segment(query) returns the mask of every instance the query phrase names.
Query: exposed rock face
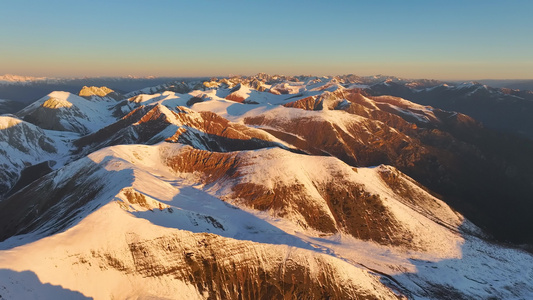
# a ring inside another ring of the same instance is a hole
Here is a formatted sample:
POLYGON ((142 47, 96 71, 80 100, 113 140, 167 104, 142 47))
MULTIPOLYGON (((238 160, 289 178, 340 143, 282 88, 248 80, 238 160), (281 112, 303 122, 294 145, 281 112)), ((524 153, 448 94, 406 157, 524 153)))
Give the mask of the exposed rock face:
POLYGON ((301 85, 295 85, 285 82, 284 83, 280 83, 272 86, 269 91, 270 93, 278 95, 285 94, 296 94, 300 91, 301 85))
POLYGON ((190 107, 196 103, 204 102, 207 98, 207 95, 203 94, 204 95, 192 97, 190 100, 188 100, 186 104, 190 107))
POLYGON ((126 144, 138 142, 140 143, 145 142, 159 132, 168 126, 168 122, 165 123, 165 118, 163 117, 161 122, 153 126, 150 130, 152 134, 148 134, 140 136, 134 131, 130 127, 141 119, 146 114, 154 116, 153 108, 141 106, 116 122, 92 134, 87 135, 79 139, 74 144, 80 149, 77 151, 81 151, 81 148, 87 147, 86 152, 111 145, 116 144, 126 144))
MULTIPOLYGON (((0 241, 16 234, 22 234, 34 231, 41 232, 41 234, 51 234, 59 232, 71 226, 77 216, 77 212, 94 200, 104 185, 102 179, 97 176, 91 176, 101 167, 93 166, 85 169, 79 164, 72 167, 77 169, 72 176, 65 177, 59 172, 53 172, 33 182, 25 189, 16 193, 7 200, 0 202, 0 213, 2 217, 0 223, 1 232, 0 241), (45 190, 46 196, 42 197, 45 190)), ((92 203, 93 208, 99 204, 92 203)))
MULTIPOLYGON (((332 159, 330 167, 322 166, 322 160, 310 159, 300 165, 298 161, 303 159, 294 154, 276 153, 283 150, 263 150, 256 153, 216 153, 191 149, 165 159, 168 165, 177 172, 193 173, 199 176, 204 184, 211 186, 211 190, 222 199, 272 214, 276 217, 286 218, 305 228, 310 228, 329 234, 343 232, 363 240, 371 240, 381 244, 409 247, 417 250, 423 242, 414 238, 415 232, 407 226, 390 210, 390 206, 378 195, 368 191, 363 184, 356 181, 358 171, 346 167, 332 159), (332 170, 318 175, 306 171, 307 163, 321 170, 332 170), (280 179, 276 175, 279 167, 284 167, 284 174, 280 179), (291 180, 283 180, 285 176, 291 180), (283 164, 290 161, 291 165, 283 164)), ((408 182, 413 179, 402 176, 395 169, 383 169, 379 172, 396 174, 394 188, 401 203, 412 200, 411 206, 425 206, 429 217, 442 223, 449 223, 450 227, 457 228, 460 222, 451 211, 442 212, 443 204, 435 205, 434 198, 421 188, 408 182), (436 214, 431 208, 441 212, 436 214), (407 201, 403 198, 413 197, 407 201)), ((386 184, 391 185, 392 179, 386 184)))
POLYGON ((302 99, 284 104, 285 107, 300 108, 300 109, 309 110, 322 110, 323 106, 321 101, 317 101, 315 97, 307 97, 302 99))
POLYGON ((244 102, 245 100, 245 98, 237 94, 229 94, 225 99, 233 101, 240 103, 244 102))
POLYGON ((80 91, 78 95, 84 97, 97 96, 104 97, 111 93, 115 92, 114 91, 106 87, 98 87, 92 86, 90 87, 84 86, 80 91))
POLYGON ((73 106, 70 102, 56 98, 50 97, 37 109, 28 114, 23 115, 25 121, 36 124, 43 128, 52 130, 69 131, 84 133, 88 132, 87 128, 77 122, 70 123, 62 122, 63 117, 67 117, 67 115, 73 120, 78 118, 85 119, 87 118, 79 108, 73 106))
POLYGON ((250 86, 254 89, 260 92, 263 92, 267 90, 267 88, 262 80, 255 79, 250 82, 250 86))
POLYGON ((225 99, 241 103, 245 102, 249 96, 250 91, 248 86, 243 84, 244 83, 239 83, 233 87, 230 91, 229 95, 225 97, 225 99))
MULTIPOLYGON (((227 238, 212 234, 167 229, 159 232, 152 224, 143 224, 146 228, 139 230, 121 227, 119 222, 109 220, 100 225, 96 222, 94 230, 101 230, 100 238, 122 234, 121 238, 105 246, 99 242, 83 243, 86 249, 81 249, 70 243, 65 243, 69 255, 65 259, 55 253, 40 253, 33 258, 42 262, 37 272, 44 282, 55 279, 42 269, 68 264, 77 277, 76 281, 62 281, 62 287, 82 292, 86 296, 102 299, 110 296, 145 297, 164 297, 168 299, 181 299, 184 295, 192 299, 258 299, 262 298, 345 299, 406 299, 396 294, 383 284, 375 274, 327 255, 289 246, 271 245, 227 238), (83 282, 96 282, 99 274, 110 279, 97 288, 83 282), (117 281, 118 276, 129 279, 117 281)), ((105 207, 107 212, 122 213, 111 207, 105 207)), ((99 237, 94 234, 86 237, 97 242, 99 237)), ((44 240, 41 246, 46 248, 51 241, 44 240)), ((130 225, 140 225, 128 217, 130 225)), ((0 259, 0 264, 6 267, 6 262, 0 259)))
POLYGON ((342 268, 325 256, 321 255, 311 257, 304 251, 289 248, 280 251, 276 247, 222 238, 212 234, 192 234, 182 232, 178 234, 129 244, 130 249, 135 265, 126 265, 119 261, 113 264, 120 270, 127 273, 133 271, 145 277, 155 277, 172 276, 195 287, 200 295, 215 299, 257 299, 261 298, 278 299, 284 298, 291 299, 378 299, 384 297, 393 299, 397 297, 389 290, 376 281, 372 276, 354 268, 350 271, 374 281, 375 288, 370 289, 353 279, 345 277, 342 268), (317 275, 315 270, 322 270, 317 275), (162 259, 154 260, 157 256, 162 259))
POLYGON ((4 143, 22 152, 29 153, 33 149, 43 150, 49 152, 55 152, 56 150, 51 139, 46 136, 43 130, 33 125, 11 116, 0 116, 0 142, 4 143))
POLYGON ((303 150, 311 154, 329 153, 354 166, 368 166, 383 163, 390 164, 394 161, 406 161, 413 155, 417 156, 429 151, 422 149, 421 143, 416 141, 409 143, 409 138, 406 134, 385 125, 381 122, 370 119, 362 119, 356 116, 345 115, 341 116, 339 112, 339 117, 344 124, 332 122, 325 116, 318 114, 298 116, 290 119, 278 118, 273 114, 246 118, 244 123, 268 128, 270 133, 281 139, 287 139, 287 143, 292 143, 295 136, 302 138, 306 141, 303 150), (413 148, 420 151, 414 153, 413 148))
POLYGON ((43 104, 42 107, 44 108, 55 109, 66 108, 70 108, 74 105, 73 104, 67 101, 62 99, 58 99, 53 97, 49 97, 43 104))

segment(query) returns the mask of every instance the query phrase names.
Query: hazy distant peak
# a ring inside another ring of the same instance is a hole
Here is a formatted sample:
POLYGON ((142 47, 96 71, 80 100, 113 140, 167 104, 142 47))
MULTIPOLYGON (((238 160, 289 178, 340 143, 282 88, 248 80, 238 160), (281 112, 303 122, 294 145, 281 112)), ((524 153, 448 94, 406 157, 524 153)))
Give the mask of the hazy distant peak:
POLYGON ((45 80, 48 78, 44 77, 40 77, 24 76, 14 75, 10 74, 6 74, 1 76, 0 77, 0 81, 13 82, 25 82, 32 81, 45 80))

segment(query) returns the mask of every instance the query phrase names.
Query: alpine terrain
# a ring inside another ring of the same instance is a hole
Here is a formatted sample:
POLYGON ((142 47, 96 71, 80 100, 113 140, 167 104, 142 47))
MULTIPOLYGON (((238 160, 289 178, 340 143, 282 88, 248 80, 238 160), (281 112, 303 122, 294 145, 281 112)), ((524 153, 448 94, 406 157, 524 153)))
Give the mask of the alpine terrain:
MULTIPOLYGON (((362 77, 271 76, 263 73, 254 76, 175 81, 123 93, 108 87, 84 86, 77 94, 56 90, 23 107, 14 107, 10 100, 0 100, 0 108, 7 107, 0 119, 0 299, 533 299, 533 172, 533 124, 504 121, 531 113, 532 92, 493 88, 476 83, 451 84, 430 80, 407 80, 384 76, 362 77)), ((27 86, 28 78, 10 78, 27 86)))

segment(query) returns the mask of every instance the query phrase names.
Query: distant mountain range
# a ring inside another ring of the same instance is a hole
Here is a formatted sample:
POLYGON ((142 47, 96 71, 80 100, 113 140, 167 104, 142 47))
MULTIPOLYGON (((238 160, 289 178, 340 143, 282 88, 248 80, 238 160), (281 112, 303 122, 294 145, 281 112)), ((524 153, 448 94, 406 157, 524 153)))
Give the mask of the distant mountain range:
MULTIPOLYGON (((333 77, 324 77, 330 79, 338 79, 344 87, 356 87, 364 89, 368 95, 390 95, 405 98, 417 103, 447 110, 456 111, 469 115, 482 122, 485 126, 533 139, 533 119, 529 117, 533 111, 533 80, 486 80, 480 81, 488 85, 477 82, 444 82, 436 80, 424 79, 414 80, 382 75, 369 76, 344 75, 333 77)), ((185 93, 200 86, 207 78, 175 78, 141 77, 111 77, 79 78, 69 79, 5 75, 0 77, 0 99, 9 99, 0 104, 0 113, 14 113, 23 107, 20 101, 26 105, 53 91, 64 91, 76 94, 84 86, 107 86, 120 93, 131 96, 135 93, 144 93, 149 92, 145 87, 164 89, 169 85, 177 86, 182 82, 188 84, 185 90, 183 85, 173 91, 185 93)), ((300 80, 306 80, 317 77, 309 76, 272 76, 265 74, 259 74, 254 77, 262 80, 270 78, 296 78, 300 80)))
POLYGON ((119 92, 124 93, 141 89, 146 87, 159 85, 175 81, 189 81, 193 80, 200 81, 204 79, 200 78, 166 77, 104 77, 82 78, 58 78, 32 77, 8 75, 0 76, 0 99, 7 99, 28 104, 53 91, 64 91, 72 93, 77 93, 81 90, 83 86, 107 86, 119 92))
MULTIPOLYGON (((0 298, 21 299, 44 295, 49 298, 266 299, 525 299, 533 297, 533 222, 531 218, 533 186, 533 128, 526 117, 530 110, 531 92, 494 88, 475 82, 453 84, 432 80, 408 80, 387 76, 360 77, 353 75, 329 77, 260 75, 245 77, 175 80, 160 82, 155 79, 117 79, 117 83, 137 85, 145 80, 155 84, 126 90, 84 84, 75 92, 51 91, 36 97, 35 101, 0 117, 0 298)), ((37 83, 32 79, 3 87, 47 88, 59 83, 37 83)))
POLYGON ((494 88, 475 82, 470 82, 452 85, 443 83, 422 88, 407 82, 386 81, 369 87, 365 91, 373 95, 392 95, 409 99, 419 104, 432 106, 447 110, 457 111, 471 116, 480 121, 487 127, 533 139, 533 119, 528 117, 533 113, 533 92, 528 90, 523 91, 504 88, 494 88))
POLYGON ((478 80, 476 81, 496 88, 505 88, 519 90, 528 90, 533 91, 533 80, 492 80, 486 79, 488 80, 478 80))

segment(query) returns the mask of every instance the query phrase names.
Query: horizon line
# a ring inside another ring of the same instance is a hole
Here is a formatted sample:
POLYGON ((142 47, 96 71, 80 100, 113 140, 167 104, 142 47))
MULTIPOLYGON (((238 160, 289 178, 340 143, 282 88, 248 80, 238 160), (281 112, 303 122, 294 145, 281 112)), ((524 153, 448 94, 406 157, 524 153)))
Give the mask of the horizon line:
POLYGON ((13 76, 11 77, 27 78, 27 80, 12 81, 12 82, 37 81, 52 80, 54 79, 65 80, 94 79, 103 78, 101 79, 110 78, 137 79, 153 79, 176 78, 180 78, 199 79, 212 77, 228 78, 241 76, 246 77, 251 77, 256 75, 263 74, 274 76, 301 77, 299 76, 318 77, 326 77, 347 76, 352 75, 360 77, 394 77, 399 79, 414 80, 434 80, 446 82, 447 81, 485 81, 490 80, 513 81, 528 81, 533 80, 533 78, 483 78, 479 79, 466 78, 460 79, 456 78, 440 79, 435 79, 431 77, 420 77, 416 78, 412 77, 404 77, 392 75, 379 74, 365 75, 359 75, 354 73, 350 73, 331 75, 297 74, 299 75, 271 74, 264 72, 258 72, 252 75, 242 74, 212 75, 191 76, 181 75, 149 75, 143 76, 127 74, 129 75, 106 75, 84 76, 45 76, 23 75, 13 74, 7 73, 3 75, 0 75, 0 78, 13 76))

